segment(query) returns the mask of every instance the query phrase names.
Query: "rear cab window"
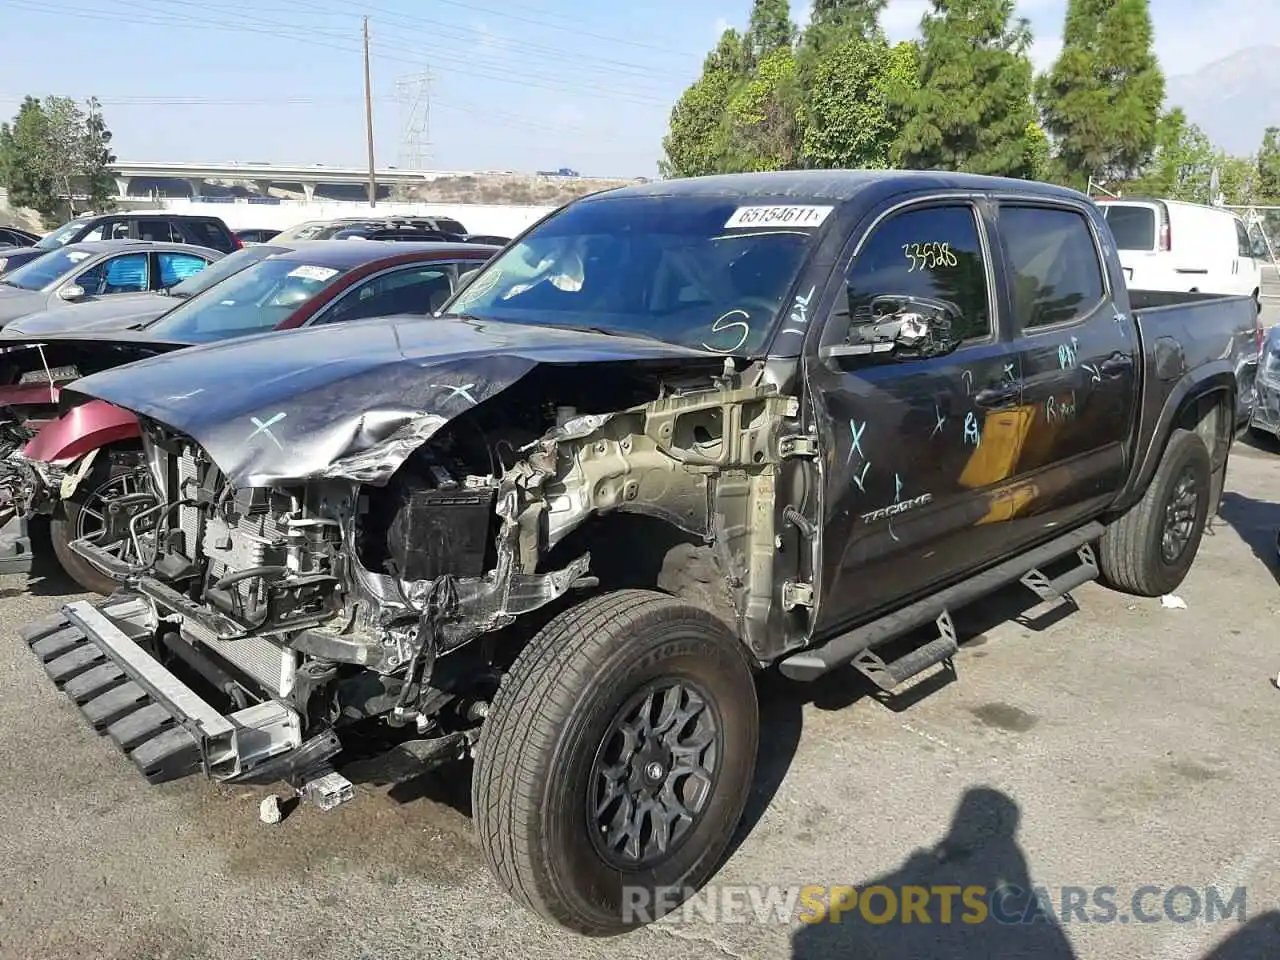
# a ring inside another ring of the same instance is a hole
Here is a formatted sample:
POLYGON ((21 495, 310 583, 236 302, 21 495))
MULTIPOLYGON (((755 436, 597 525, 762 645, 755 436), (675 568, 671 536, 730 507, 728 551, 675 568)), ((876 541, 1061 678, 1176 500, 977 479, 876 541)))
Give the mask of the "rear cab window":
POLYGON ((999 217, 1016 320, 1023 330, 1075 322, 1090 316, 1107 298, 1105 275, 1093 233, 1084 214, 1072 209, 1001 203, 999 217))
POLYGON ((1157 211, 1151 206, 1132 204, 1107 203, 1099 205, 1113 236, 1118 250, 1151 251, 1156 250, 1157 230, 1157 211))

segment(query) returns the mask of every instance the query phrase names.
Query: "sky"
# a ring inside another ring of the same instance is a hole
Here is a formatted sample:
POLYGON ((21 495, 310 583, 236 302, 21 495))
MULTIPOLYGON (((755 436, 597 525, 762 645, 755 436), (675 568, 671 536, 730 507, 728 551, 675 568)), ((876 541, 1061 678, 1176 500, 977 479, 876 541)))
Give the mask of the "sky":
MULTIPOLYGON (((380 0, 363 6, 335 0, 130 0, 2 0, 0 116, 11 117, 24 94, 100 98, 119 159, 165 161, 263 161, 275 163, 366 165, 360 16, 369 16, 376 166, 411 166, 405 131, 410 117, 427 115, 423 166, 430 169, 534 171, 567 167, 592 176, 655 176, 671 105, 699 72, 703 58, 725 26, 745 27, 751 0, 650 0, 638 5, 583 0, 380 0)), ((1202 0, 1152 0, 1157 52, 1168 75, 1186 74, 1238 50, 1280 37, 1280 0, 1219 0, 1212 12, 1202 0)), ((1051 62, 1059 48, 1066 0, 1020 0, 1017 13, 1030 19, 1036 40, 1032 55, 1039 68, 1051 62)), ((882 23, 893 40, 914 36, 928 0, 891 0, 882 23)), ((791 0, 797 20, 807 20, 807 0, 791 0)))

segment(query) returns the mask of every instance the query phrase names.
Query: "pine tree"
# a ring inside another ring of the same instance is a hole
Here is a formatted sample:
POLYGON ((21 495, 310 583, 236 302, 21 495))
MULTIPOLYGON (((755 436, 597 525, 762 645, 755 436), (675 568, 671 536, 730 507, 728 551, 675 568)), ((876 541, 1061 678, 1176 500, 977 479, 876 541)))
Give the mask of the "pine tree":
POLYGON ((1059 175, 1067 182, 1084 187, 1090 175, 1106 180, 1131 180, 1147 163, 1156 147, 1157 125, 1164 96, 1164 78, 1152 49, 1153 31, 1147 0, 1069 0, 1061 54, 1051 70, 1037 82, 1037 103, 1043 115, 1045 127, 1056 142, 1059 175))
POLYGON ((893 113, 902 123, 892 151, 895 164, 914 169, 939 169, 1018 177, 1034 177, 1036 157, 1029 135, 1036 119, 1031 102, 1032 68, 1026 53, 1032 39, 1026 19, 1013 20, 1014 0, 932 0, 932 11, 923 18, 919 88, 899 84, 890 95, 893 113))
POLYGON ((805 56, 817 57, 855 39, 872 39, 880 35, 879 17, 888 4, 888 0, 813 0, 810 19, 802 38, 802 70, 805 56))
POLYGON ((759 60, 779 49, 790 48, 795 39, 796 29, 790 18, 790 7, 789 0, 754 0, 746 38, 754 59, 759 60))
POLYGON ((111 208, 116 186, 111 168, 117 159, 111 149, 112 134, 106 126, 99 101, 92 97, 88 102, 88 111, 83 138, 83 173, 91 209, 97 213, 111 208))

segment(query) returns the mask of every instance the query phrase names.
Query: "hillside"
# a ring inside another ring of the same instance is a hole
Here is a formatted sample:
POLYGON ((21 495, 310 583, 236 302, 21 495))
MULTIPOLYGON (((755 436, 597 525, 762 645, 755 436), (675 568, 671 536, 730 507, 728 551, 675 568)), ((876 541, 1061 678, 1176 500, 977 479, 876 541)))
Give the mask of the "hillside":
POLYGON ((1250 155, 1258 151, 1266 126, 1280 126, 1280 72, 1275 67, 1280 61, 1280 46, 1261 46, 1244 49, 1189 74, 1169 77, 1167 81, 1167 104, 1181 106, 1190 120, 1200 126, 1215 144, 1236 155, 1250 155))

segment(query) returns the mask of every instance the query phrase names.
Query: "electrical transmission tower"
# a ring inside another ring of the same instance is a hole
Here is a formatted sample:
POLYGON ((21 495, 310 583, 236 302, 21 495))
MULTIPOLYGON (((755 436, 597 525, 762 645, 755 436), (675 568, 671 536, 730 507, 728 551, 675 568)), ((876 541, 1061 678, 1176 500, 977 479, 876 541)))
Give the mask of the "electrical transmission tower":
POLYGON ((425 169, 429 157, 430 91, 431 74, 427 71, 398 78, 396 83, 397 99, 401 109, 402 125, 401 147, 398 162, 401 167, 407 169, 425 169))

